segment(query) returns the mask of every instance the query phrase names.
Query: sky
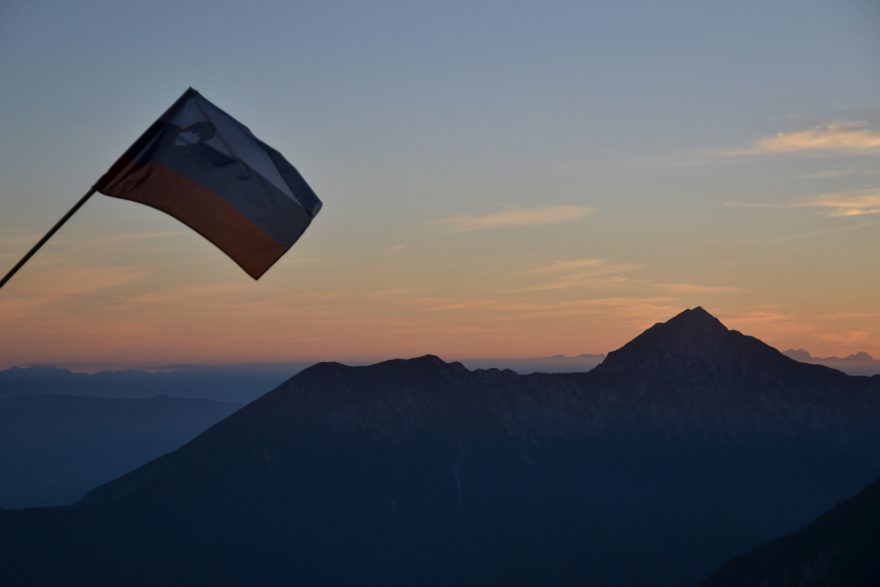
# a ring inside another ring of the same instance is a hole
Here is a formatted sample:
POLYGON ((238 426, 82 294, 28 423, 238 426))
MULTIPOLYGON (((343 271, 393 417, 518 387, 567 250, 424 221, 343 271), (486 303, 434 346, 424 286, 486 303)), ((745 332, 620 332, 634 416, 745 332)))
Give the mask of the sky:
POLYGON ((6 271, 81 196, 148 125, 191 85, 291 160, 325 204, 304 237, 256 283, 213 246, 174 219, 132 202, 95 195, 0 293, 0 366, 40 363, 141 366, 171 363, 381 359, 434 353, 446 358, 521 357, 607 352, 685 308, 702 305, 728 325, 780 348, 804 348, 819 356, 880 352, 880 8, 876 0, 549 2, 211 2, 35 2, 0 0, 0 271, 6 271))

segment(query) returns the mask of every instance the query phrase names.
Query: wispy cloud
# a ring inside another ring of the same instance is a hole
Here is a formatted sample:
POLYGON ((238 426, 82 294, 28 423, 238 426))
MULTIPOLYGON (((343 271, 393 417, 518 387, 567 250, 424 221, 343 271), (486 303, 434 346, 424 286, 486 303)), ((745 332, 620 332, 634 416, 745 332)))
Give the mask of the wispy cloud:
POLYGON ((52 271, 31 269, 26 279, 12 280, 4 291, 4 301, 3 312, 0 316, 0 328, 14 320, 35 316, 44 313, 48 314, 60 311, 64 304, 87 298, 99 298, 110 301, 116 299, 118 289, 144 282, 151 274, 144 269, 111 266, 105 267, 92 267, 74 266, 72 267, 52 267, 52 271))
MULTIPOLYGON (((801 317, 788 312, 776 305, 773 304, 737 312, 719 312, 719 319, 730 327, 766 340, 772 344, 778 344, 782 340, 799 340, 814 332, 814 326, 801 317), (766 333, 774 333, 769 338, 766 333)), ((781 343, 785 346, 791 346, 791 343, 781 343)))
POLYGON ((456 302, 438 306, 426 304, 425 311, 431 312, 444 311, 479 311, 483 321, 512 321, 536 319, 565 318, 589 315, 595 315, 604 320, 612 320, 615 316, 620 317, 657 320, 680 310, 678 299, 670 297, 639 297, 617 296, 615 297, 585 298, 570 300, 547 301, 543 300, 512 300, 492 298, 474 299, 461 299, 456 302))
POLYGON ((834 321, 849 320, 861 320, 869 318, 873 318, 877 316, 877 312, 838 312, 815 316, 818 320, 830 320, 834 321))
POLYGON ((748 239, 737 241, 733 244, 747 245, 754 244, 777 243, 782 243, 795 241, 816 239, 836 234, 855 231, 880 226, 880 222, 875 221, 841 226, 839 225, 831 229, 794 233, 763 239, 748 239))
POLYGON ((609 285, 609 280, 614 280, 614 285, 621 285, 619 275, 636 272, 642 269, 642 265, 630 263, 622 263, 596 258, 582 258, 580 259, 556 260, 550 263, 525 270, 520 274, 526 276, 546 276, 549 281, 519 288, 515 291, 547 291, 574 288, 583 288, 609 285))
POLYGON ((742 155, 779 154, 801 152, 842 152, 855 153, 880 152, 880 131, 872 130, 864 120, 854 122, 832 122, 793 132, 781 132, 759 139, 747 148, 729 154, 742 155))
POLYGON ((800 178, 805 179, 832 179, 850 177, 856 177, 880 175, 880 170, 858 169, 830 169, 801 175, 800 178))
POLYGON ((426 310, 433 312, 445 311, 464 310, 487 308, 497 306, 499 302, 496 300, 490 300, 478 299, 476 300, 461 300, 452 302, 448 301, 440 304, 427 307, 426 310))
POLYGON ((575 270, 581 270, 587 268, 597 268, 607 265, 607 261, 599 258, 578 258, 580 259, 555 260, 551 263, 531 268, 522 272, 523 275, 545 274, 560 273, 575 270))
POLYGON ((880 214, 880 186, 865 189, 822 194, 804 199, 787 202, 725 202, 725 205, 735 207, 776 208, 799 208, 816 209, 831 217, 850 217, 880 214))
POLYGON ((851 349, 855 347, 871 341, 873 334, 872 330, 864 329, 857 329, 853 330, 849 330, 819 334, 817 339, 830 344, 848 349, 851 349))
POLYGON ((843 329, 841 323, 850 320, 863 321, 872 314, 855 312, 818 315, 793 312, 780 305, 770 304, 740 311, 721 312, 718 317, 730 327, 759 338, 780 349, 802 347, 806 344, 819 346, 819 350, 812 349, 815 356, 824 355, 843 355, 865 349, 873 338, 873 331, 861 325, 850 329, 843 329))
POLYGON ((676 298, 662 297, 639 297, 619 296, 612 297, 531 303, 511 304, 502 307, 497 320, 515 321, 521 320, 573 319, 590 317, 598 322, 608 322, 624 324, 636 324, 641 329, 657 321, 664 319, 680 311, 680 303, 676 298))
POLYGON ((448 225, 454 230, 459 232, 508 227, 517 227, 554 224, 572 221, 585 217, 595 212, 595 208, 580 206, 549 206, 537 208, 514 208, 494 213, 479 215, 461 214, 454 217, 441 220, 440 222, 448 225))
POLYGON ((645 268, 640 264, 619 262, 598 258, 583 258, 579 259, 556 260, 551 263, 531 268, 522 272, 523 276, 538 275, 547 275, 551 280, 546 282, 520 288, 515 291, 547 291, 578 288, 613 287, 618 288, 626 286, 654 287, 670 294, 683 295, 738 294, 749 291, 739 287, 690 283, 677 283, 657 282, 647 279, 636 279, 624 275, 638 272, 645 268))
POLYGON ((150 241, 165 242, 169 237, 184 236, 189 235, 189 231, 181 230, 175 230, 173 231, 151 231, 124 233, 111 234, 93 237, 86 237, 83 235, 76 235, 80 238, 73 239, 67 250, 102 249, 123 246, 127 243, 140 243, 143 241, 150 241))
POLYGON ((863 191, 858 193, 848 192, 827 194, 816 197, 804 203, 806 207, 820 208, 827 211, 830 216, 845 217, 871 215, 880 213, 880 187, 869 191, 863 191))
POLYGON ((746 293, 749 291, 742 288, 730 286, 718 286, 689 283, 656 283, 654 287, 676 294, 735 294, 746 293))

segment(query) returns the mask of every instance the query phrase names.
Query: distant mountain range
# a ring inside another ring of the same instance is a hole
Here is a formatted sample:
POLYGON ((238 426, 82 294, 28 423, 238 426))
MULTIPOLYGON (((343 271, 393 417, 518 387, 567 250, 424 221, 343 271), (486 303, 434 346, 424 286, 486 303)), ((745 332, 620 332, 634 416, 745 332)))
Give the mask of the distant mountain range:
POLYGON ((880 374, 880 360, 874 359, 870 354, 863 352, 854 353, 842 358, 838 357, 814 357, 807 351, 803 349, 790 349, 783 352, 788 356, 801 362, 825 365, 842 371, 852 375, 871 375, 880 374))
MULTIPOLYGON (((46 365, 14 367, 0 371, 0 396, 59 394, 108 397, 143 398, 161 396, 210 399, 220 401, 249 402, 272 389, 311 364, 304 362, 283 363, 224 364, 218 365, 169 365, 150 370, 129 369, 121 370, 101 370, 91 373, 74 371, 67 368, 46 365)), ((465 359, 464 363, 473 368, 507 368, 525 374, 537 372, 577 372, 588 371, 603 361, 604 354, 583 354, 575 356, 560 355, 531 358, 485 358, 465 359)))
POLYGON ((853 377, 827 367, 797 362, 754 338, 730 330, 700 307, 649 329, 586 373, 520 375, 510 370, 474 370, 430 356, 360 367, 320 362, 215 425, 184 446, 88 493, 71 507, 0 512, 0 585, 55 585, 501 585, 694 586, 727 559, 801 526, 880 476, 880 377, 853 377))
POLYGON ((0 396, 63 394, 67 395, 136 398, 143 398, 161 396, 209 399, 219 401, 248 402, 272 389, 308 365, 307 363, 282 363, 276 364, 188 365, 171 366, 155 372, 138 370, 102 371, 91 373, 73 372, 67 369, 49 366, 14 367, 0 371, 0 396))

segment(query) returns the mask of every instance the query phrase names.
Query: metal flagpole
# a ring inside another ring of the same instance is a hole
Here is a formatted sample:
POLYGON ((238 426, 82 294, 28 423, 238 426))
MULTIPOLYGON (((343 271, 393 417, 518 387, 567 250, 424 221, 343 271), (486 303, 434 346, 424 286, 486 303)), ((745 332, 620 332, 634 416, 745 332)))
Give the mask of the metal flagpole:
POLYGON ((30 250, 0 281, 0 289, 4 286, 49 239, 66 223, 79 208, 83 206, 88 199, 97 191, 94 186, 49 230, 30 250))

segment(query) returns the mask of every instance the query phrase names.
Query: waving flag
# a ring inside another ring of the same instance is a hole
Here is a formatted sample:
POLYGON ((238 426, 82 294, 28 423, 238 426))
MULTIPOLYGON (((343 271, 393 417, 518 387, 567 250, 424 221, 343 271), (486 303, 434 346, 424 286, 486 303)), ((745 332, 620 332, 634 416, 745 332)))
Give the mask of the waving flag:
POLYGON ((255 137, 248 129, 194 90, 190 88, 153 124, 95 185, 96 190, 106 195, 142 203, 167 213, 189 226, 223 251, 256 280, 298 240, 323 205, 295 168, 278 152, 255 137))

